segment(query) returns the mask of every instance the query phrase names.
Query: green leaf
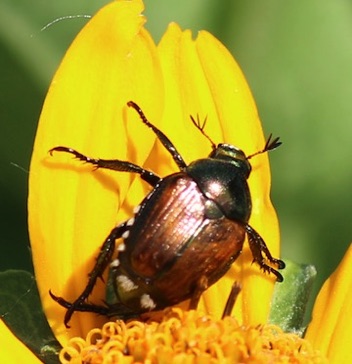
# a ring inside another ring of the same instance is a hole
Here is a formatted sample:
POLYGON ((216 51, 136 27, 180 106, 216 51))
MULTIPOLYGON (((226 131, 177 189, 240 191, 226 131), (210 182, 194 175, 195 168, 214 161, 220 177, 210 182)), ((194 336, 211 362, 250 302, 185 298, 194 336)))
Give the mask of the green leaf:
POLYGON ((278 325, 286 332, 293 332, 297 334, 302 335, 305 329, 303 323, 309 297, 312 287, 313 282, 316 276, 316 268, 312 265, 301 265, 293 263, 289 261, 285 261, 287 267, 283 270, 284 282, 275 284, 275 286, 269 321, 270 323, 278 325))
POLYGON ((61 347, 52 332, 47 322, 43 312, 36 284, 35 279, 29 272, 16 270, 9 270, 0 273, 0 317, 16 336, 42 361, 48 364, 55 363, 59 363, 58 357, 58 353, 61 347))

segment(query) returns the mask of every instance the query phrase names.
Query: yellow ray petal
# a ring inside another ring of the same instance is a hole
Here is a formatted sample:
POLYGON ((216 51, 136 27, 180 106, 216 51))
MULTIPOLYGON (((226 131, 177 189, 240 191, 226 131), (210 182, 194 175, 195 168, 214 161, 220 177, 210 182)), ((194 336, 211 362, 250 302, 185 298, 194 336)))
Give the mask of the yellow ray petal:
MULTIPOLYGON (((182 32, 175 23, 171 25, 158 48, 161 68, 153 41, 143 27, 144 18, 138 14, 144 9, 140 0, 119 0, 105 7, 87 25, 72 45, 54 79, 46 100, 38 129, 31 166, 29 208, 29 221, 34 261, 38 283, 49 320, 59 338, 64 341, 68 336, 81 335, 98 323, 93 315, 74 315, 71 332, 63 330, 62 319, 64 311, 47 296, 48 288, 69 300, 76 298, 84 288, 87 274, 92 267, 100 245, 116 221, 124 218, 141 198, 144 190, 137 177, 126 199, 126 192, 133 179, 130 175, 116 177, 106 171, 97 171, 93 174, 90 166, 83 167, 69 156, 55 154, 53 159, 47 156, 47 151, 54 146, 61 145, 72 147, 92 157, 117 158, 143 164, 155 138, 150 134, 146 137, 136 114, 133 110, 126 111, 126 101, 133 100, 139 104, 149 119, 167 134, 188 162, 207 155, 210 150, 209 143, 190 122, 189 114, 203 118, 208 117, 206 132, 216 143, 225 141, 240 146, 248 155, 264 147, 264 139, 254 102, 246 82, 238 66, 223 45, 206 32, 201 32, 194 42, 189 31, 182 32), (123 208, 116 219, 116 212, 121 204, 123 208)), ((233 279, 244 281, 242 305, 237 306, 247 324, 266 321, 270 301, 273 279, 262 275, 256 267, 250 268, 251 256, 246 246, 243 256, 223 281, 206 294, 205 305, 209 311, 218 315, 222 311, 233 279)), ((274 256, 278 256, 278 229, 276 216, 269 198, 270 180, 268 160, 266 154, 253 159, 253 173, 250 179, 253 202, 252 226, 265 238, 274 256)), ((156 144, 144 165, 164 176, 177 168, 164 150, 161 158, 160 144, 156 144)), ((104 297, 104 288, 101 284, 90 299, 94 302, 104 297)))
POLYGON ((352 309, 352 245, 350 245, 343 259, 336 270, 324 284, 317 298, 313 311, 313 318, 309 326, 305 337, 313 344, 314 348, 319 349, 322 353, 328 357, 330 363, 348 363, 352 362, 352 353, 351 349, 352 343, 352 338, 351 334, 352 328, 352 319, 351 315, 352 309))
MULTIPOLYGON (((130 160, 141 165, 153 143, 153 137, 146 141, 140 130, 142 126, 134 110, 127 110, 126 103, 131 100, 137 101, 156 123, 161 115, 159 105, 163 100, 161 76, 155 45, 143 26, 145 19, 140 14, 144 7, 140 0, 120 0, 110 4, 98 12, 79 34, 68 51, 51 84, 40 119, 32 157, 29 190, 29 225, 35 271, 45 311, 49 320, 59 339, 64 340, 69 336, 82 335, 98 323, 95 315, 74 315, 70 332, 64 331, 63 320, 64 310, 48 296, 48 289, 68 300, 76 298, 86 285, 88 273, 91 269, 100 246, 116 222, 125 216, 116 216, 117 211, 124 198, 133 177, 129 174, 123 174, 116 179, 116 173, 105 171, 92 171, 92 166, 84 166, 69 155, 57 153, 50 157, 47 150, 59 145, 69 146, 91 157, 130 160)), ((91 297, 94 303, 104 298, 104 288, 101 284, 91 297)))

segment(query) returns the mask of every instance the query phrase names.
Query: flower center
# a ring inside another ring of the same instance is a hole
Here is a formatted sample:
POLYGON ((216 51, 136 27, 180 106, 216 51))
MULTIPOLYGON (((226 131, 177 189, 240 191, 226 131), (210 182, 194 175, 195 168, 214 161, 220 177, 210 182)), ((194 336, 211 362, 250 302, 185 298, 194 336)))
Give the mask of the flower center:
POLYGON ((215 320, 209 316, 205 316, 196 311, 190 311, 186 312, 178 308, 166 309, 161 323, 153 321, 145 323, 135 320, 126 323, 120 320, 106 323, 101 329, 94 329, 89 332, 85 340, 81 338, 72 338, 60 354, 61 363, 203 363, 316 363, 327 363, 326 359, 313 349, 308 341, 294 334, 284 333, 279 327, 272 325, 244 326, 239 324, 235 318, 229 316, 221 320, 215 320))

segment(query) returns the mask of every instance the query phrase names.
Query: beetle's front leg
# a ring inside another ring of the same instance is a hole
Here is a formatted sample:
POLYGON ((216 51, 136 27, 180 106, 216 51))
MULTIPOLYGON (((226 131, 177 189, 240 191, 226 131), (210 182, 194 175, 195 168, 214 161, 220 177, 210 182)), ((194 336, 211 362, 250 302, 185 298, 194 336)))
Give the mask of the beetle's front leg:
POLYGON ((115 160, 100 159, 88 157, 81 153, 71 148, 63 146, 58 146, 48 150, 51 155, 55 152, 63 152, 71 154, 76 158, 86 163, 89 163, 95 166, 95 169, 101 168, 102 169, 108 169, 116 171, 135 173, 140 174, 141 178, 152 186, 155 187, 158 182, 160 182, 160 177, 156 175, 151 171, 146 170, 139 166, 133 163, 126 161, 119 160, 115 159, 115 160))
POLYGON ((69 328, 68 322, 69 322, 72 316, 75 311, 88 311, 100 313, 105 311, 107 307, 90 305, 85 302, 93 290, 96 284, 98 278, 102 278, 103 273, 111 261, 112 256, 115 250, 115 241, 120 238, 123 234, 128 229, 127 222, 124 222, 113 229, 102 245, 101 249, 93 269, 89 274, 89 279, 85 288, 78 298, 72 303, 70 303, 61 297, 56 296, 51 292, 49 292, 52 298, 62 306, 67 309, 64 319, 65 326, 69 328), (90 311, 87 307, 93 307, 90 311))

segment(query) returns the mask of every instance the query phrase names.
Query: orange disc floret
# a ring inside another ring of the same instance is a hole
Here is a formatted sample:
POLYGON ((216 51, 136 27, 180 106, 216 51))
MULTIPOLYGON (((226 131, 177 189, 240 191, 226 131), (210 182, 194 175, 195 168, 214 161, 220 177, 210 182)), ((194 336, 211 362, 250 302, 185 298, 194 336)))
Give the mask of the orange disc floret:
POLYGON ((74 338, 70 340, 67 346, 63 348, 60 354, 61 363, 156 363, 160 364, 175 363, 225 363, 327 363, 326 359, 313 349, 307 341, 295 334, 284 333, 279 327, 272 325, 246 326, 240 325, 234 317, 227 317, 221 320, 215 320, 211 317, 203 315, 195 311, 186 312, 178 308, 166 309, 161 322, 152 321, 144 323, 140 321, 133 320, 126 323, 121 320, 106 323, 101 329, 94 329, 89 332, 85 340, 81 338, 74 338))

